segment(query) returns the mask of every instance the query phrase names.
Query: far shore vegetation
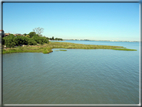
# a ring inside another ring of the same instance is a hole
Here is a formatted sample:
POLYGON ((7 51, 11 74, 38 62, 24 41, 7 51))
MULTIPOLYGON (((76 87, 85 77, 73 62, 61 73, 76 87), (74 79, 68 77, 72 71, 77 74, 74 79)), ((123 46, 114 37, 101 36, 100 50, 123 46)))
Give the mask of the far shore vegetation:
POLYGON ((60 48, 60 49, 56 51, 68 51, 64 49, 109 49, 113 50, 130 51, 138 51, 134 49, 128 49, 124 47, 120 46, 114 46, 98 45, 91 45, 79 44, 64 42, 49 42, 49 40, 62 40, 61 38, 57 38, 51 37, 53 38, 44 37, 41 35, 35 32, 31 32, 28 34, 23 35, 25 36, 16 35, 16 36, 12 34, 9 35, 2 38, 2 44, 3 50, 2 52, 3 54, 8 53, 14 53, 31 52, 40 52, 46 54, 54 51, 51 50, 55 48, 60 48))

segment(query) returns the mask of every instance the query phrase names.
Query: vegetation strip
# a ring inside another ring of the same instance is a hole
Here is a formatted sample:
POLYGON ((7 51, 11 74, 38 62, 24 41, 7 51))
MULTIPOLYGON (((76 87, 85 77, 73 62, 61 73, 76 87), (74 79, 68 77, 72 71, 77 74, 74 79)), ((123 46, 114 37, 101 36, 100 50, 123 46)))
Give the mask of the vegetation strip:
MULTIPOLYGON (((97 45, 93 45, 77 44, 73 43, 61 42, 49 42, 48 44, 46 43, 42 45, 41 44, 35 45, 26 45, 23 47, 19 46, 14 48, 11 48, 3 49, 3 54, 8 53, 14 53, 29 52, 40 52, 46 54, 51 53, 49 52, 53 52, 52 50, 53 48, 57 48, 72 49, 110 49, 115 50, 130 51, 138 51, 134 49, 128 49, 124 47, 120 46, 113 46, 97 45)), ((67 50, 60 49, 60 51, 65 51, 67 50)))

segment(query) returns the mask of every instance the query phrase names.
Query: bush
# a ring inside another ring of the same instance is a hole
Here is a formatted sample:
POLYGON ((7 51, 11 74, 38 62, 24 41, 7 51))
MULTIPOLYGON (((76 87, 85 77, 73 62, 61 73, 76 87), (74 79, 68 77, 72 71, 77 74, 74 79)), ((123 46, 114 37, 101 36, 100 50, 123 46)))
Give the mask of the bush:
POLYGON ((23 45, 27 45, 29 40, 29 38, 22 36, 18 36, 14 38, 14 42, 15 42, 17 46, 21 45, 25 44, 23 45))
POLYGON ((37 43, 35 40, 31 39, 29 39, 28 44, 29 45, 36 45, 37 43))
POLYGON ((12 42, 10 45, 10 47, 14 47, 15 46, 15 42, 12 42))
POLYGON ((24 36, 30 38, 30 36, 28 35, 24 36))
POLYGON ((33 36, 32 39, 33 39, 38 43, 40 44, 49 43, 49 40, 45 37, 33 36))

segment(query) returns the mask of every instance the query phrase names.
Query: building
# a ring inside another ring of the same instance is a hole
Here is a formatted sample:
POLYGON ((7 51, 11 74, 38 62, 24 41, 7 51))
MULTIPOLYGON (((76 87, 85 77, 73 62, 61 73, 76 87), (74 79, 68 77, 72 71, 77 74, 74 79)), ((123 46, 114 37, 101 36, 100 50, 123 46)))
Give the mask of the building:
POLYGON ((12 34, 15 36, 24 36, 21 34, 12 34))
POLYGON ((11 34, 9 33, 5 33, 4 36, 9 36, 11 34))
MULTIPOLYGON (((4 33, 4 31, 2 30, 0 30, 0 35, 3 37, 8 36, 12 33, 4 33)), ((16 34, 12 34, 16 37, 17 36, 24 36, 24 35, 18 33, 16 34)))

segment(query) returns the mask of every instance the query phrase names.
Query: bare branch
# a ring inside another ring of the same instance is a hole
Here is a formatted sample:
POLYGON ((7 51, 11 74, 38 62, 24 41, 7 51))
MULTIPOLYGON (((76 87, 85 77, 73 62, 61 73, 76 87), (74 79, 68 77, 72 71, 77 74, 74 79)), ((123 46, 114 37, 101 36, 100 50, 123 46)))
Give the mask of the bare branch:
POLYGON ((41 33, 42 33, 44 29, 39 27, 38 28, 34 28, 33 31, 40 36, 42 36, 41 33))

